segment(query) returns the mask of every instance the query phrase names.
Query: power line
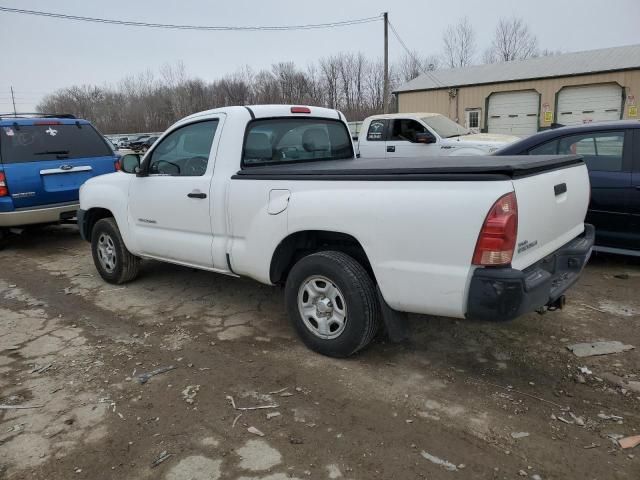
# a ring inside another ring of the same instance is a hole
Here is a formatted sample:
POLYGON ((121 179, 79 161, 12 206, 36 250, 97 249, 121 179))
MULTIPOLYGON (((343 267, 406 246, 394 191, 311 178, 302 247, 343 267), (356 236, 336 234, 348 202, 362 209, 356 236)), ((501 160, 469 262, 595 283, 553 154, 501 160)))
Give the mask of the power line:
POLYGON ((441 87, 446 87, 433 73, 428 70, 423 68, 422 63, 419 59, 418 60, 406 45, 399 35, 392 23, 388 22, 393 34, 409 56, 413 59, 425 75, 427 75, 437 85, 441 87))
POLYGON ((341 27, 363 24, 380 21, 382 17, 378 16, 324 23, 316 24, 291 25, 277 26, 217 26, 174 24, 151 23, 81 16, 63 14, 51 12, 19 9, 0 6, 0 11, 11 13, 46 17, 66 20, 107 24, 137 27, 169 29, 182 30, 211 31, 280 31, 321 29, 341 27))

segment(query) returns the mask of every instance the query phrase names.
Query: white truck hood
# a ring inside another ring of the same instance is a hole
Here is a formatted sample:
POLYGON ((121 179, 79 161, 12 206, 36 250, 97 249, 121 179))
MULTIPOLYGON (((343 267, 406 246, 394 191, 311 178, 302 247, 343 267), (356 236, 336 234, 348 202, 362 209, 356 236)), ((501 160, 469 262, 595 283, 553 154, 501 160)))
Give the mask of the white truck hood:
POLYGON ((498 134, 481 133, 477 134, 472 134, 449 138, 442 139, 442 144, 461 147, 462 146, 471 146, 471 144, 481 146, 503 146, 521 139, 517 136, 498 134))

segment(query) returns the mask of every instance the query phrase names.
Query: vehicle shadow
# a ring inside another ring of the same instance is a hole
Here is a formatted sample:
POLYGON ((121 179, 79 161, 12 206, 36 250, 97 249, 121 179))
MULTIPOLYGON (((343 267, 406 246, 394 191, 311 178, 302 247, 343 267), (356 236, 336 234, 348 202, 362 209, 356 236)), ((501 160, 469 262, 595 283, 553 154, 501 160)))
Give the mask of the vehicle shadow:
MULTIPOLYGON (((231 338, 231 333, 246 335, 232 339, 249 341, 256 336, 274 336, 303 353, 306 348, 297 340, 287 320, 282 289, 263 285, 248 279, 239 279, 160 262, 144 261, 139 279, 127 285, 126 290, 110 293, 94 271, 88 243, 80 242, 76 226, 58 226, 26 230, 9 248, 36 258, 45 258, 55 252, 76 251, 85 258, 78 258, 83 275, 92 274, 93 278, 82 279, 93 292, 104 292, 102 304, 109 308, 125 308, 136 314, 148 314, 151 319, 159 313, 185 319, 192 328, 200 328, 212 335, 231 338)), ((392 363, 402 363, 422 371, 427 365, 440 371, 459 370, 472 375, 490 378, 499 383, 519 384, 553 378, 569 359, 563 339, 580 340, 572 334, 572 329, 578 329, 582 322, 599 320, 586 315, 577 317, 569 312, 562 311, 540 315, 532 313, 510 322, 481 322, 420 315, 410 315, 412 333, 409 340, 400 344, 390 343, 382 331, 371 346, 356 356, 356 360, 380 366, 392 363)), ((638 275, 640 259, 603 254, 593 256, 586 270, 599 275, 638 275)))

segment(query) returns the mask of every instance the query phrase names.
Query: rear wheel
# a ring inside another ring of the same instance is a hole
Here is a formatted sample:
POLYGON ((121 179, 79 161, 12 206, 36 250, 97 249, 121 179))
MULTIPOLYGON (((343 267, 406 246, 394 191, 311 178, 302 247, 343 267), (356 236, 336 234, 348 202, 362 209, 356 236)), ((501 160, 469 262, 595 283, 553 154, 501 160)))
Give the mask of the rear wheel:
POLYGON ((341 358, 350 356, 368 345, 378 331, 380 314, 373 282, 366 270, 355 259, 341 252, 333 251, 325 251, 308 255, 297 262, 289 274, 285 288, 285 296, 288 315, 293 326, 304 343, 311 349, 324 355, 341 358))
POLYGON ((91 238, 92 248, 92 254, 95 266, 102 278, 109 283, 120 284, 133 280, 137 276, 139 271, 140 259, 128 251, 123 241, 114 218, 103 218, 94 225, 91 238))

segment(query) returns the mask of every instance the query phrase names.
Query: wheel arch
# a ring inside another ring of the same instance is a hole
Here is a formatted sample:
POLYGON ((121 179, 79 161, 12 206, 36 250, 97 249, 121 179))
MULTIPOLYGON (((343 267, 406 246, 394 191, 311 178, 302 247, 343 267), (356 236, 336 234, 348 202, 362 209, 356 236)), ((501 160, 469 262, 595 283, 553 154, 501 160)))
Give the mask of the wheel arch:
POLYGON ((96 223, 100 220, 104 218, 108 218, 113 217, 115 220, 115 215, 109 209, 98 207, 93 207, 84 212, 84 215, 82 221, 79 225, 81 232, 82 237, 87 241, 91 242, 91 237, 93 229, 96 223))
POLYGON ((342 252, 351 256, 365 268, 376 284, 375 275, 368 257, 364 248, 360 241, 353 236, 342 232, 319 230, 304 230, 289 234, 279 243, 272 256, 269 272, 270 279, 273 284, 283 284, 291 268, 295 262, 304 256, 318 251, 333 250, 342 252))

